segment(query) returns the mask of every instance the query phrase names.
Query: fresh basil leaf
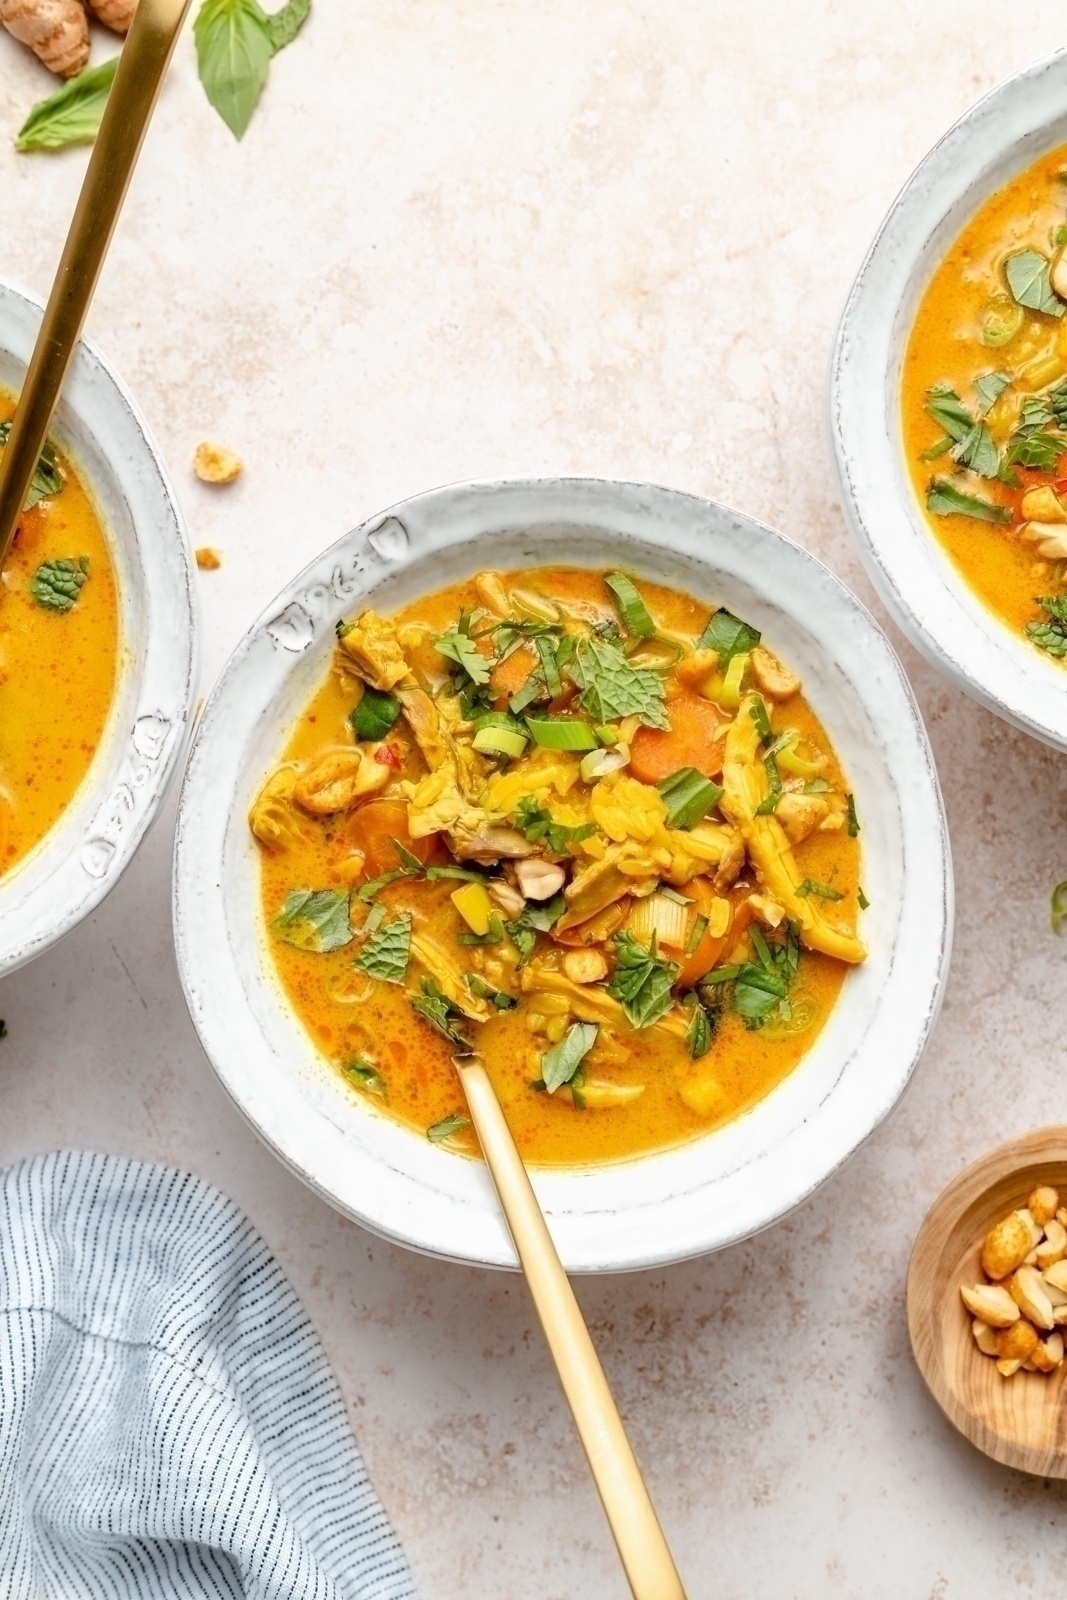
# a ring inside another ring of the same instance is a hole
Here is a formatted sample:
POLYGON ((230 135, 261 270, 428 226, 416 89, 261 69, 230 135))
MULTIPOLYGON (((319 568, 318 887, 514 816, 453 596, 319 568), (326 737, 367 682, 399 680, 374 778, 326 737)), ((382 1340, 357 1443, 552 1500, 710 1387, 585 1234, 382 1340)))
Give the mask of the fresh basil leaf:
POLYGON ((463 628, 452 628, 434 641, 434 645, 440 654, 456 662, 475 685, 482 686, 488 684, 492 670, 492 660, 479 652, 476 641, 463 628))
POLYGON ((518 971, 522 969, 533 953, 536 943, 536 932, 521 919, 505 921, 504 927, 519 953, 518 971))
POLYGON ((504 927, 501 919, 496 912, 491 912, 488 919, 488 927, 486 933, 478 934, 468 930, 462 931, 456 934, 456 943, 461 946, 466 947, 493 945, 501 942, 504 936, 504 927))
POLYGON ((404 912, 381 926, 370 936, 353 962, 354 966, 375 978, 398 985, 404 982, 410 957, 412 920, 410 912, 404 912))
POLYGON ((257 0, 204 0, 193 27, 200 77, 209 101, 218 112, 238 140, 243 136, 266 82, 274 47, 268 20, 257 0))
POLYGON ((615 972, 607 990, 608 994, 620 1001, 632 1025, 639 1029, 649 1026, 660 1018, 672 1005, 671 989, 679 970, 675 964, 658 957, 654 941, 651 949, 646 949, 629 930, 622 930, 614 939, 617 955, 615 972))
POLYGON ((696 648, 714 650, 719 655, 719 668, 725 668, 735 655, 749 653, 760 641, 760 632, 721 606, 711 618, 697 641, 696 648))
POLYGON ((521 918, 527 925, 539 931, 549 931, 566 910, 565 896, 561 892, 547 901, 536 903, 529 903, 521 918))
POLYGON ((534 639, 534 646, 540 662, 541 673, 548 697, 553 700, 562 693, 562 683, 556 658, 556 653, 551 636, 541 635, 534 639))
POLYGON ((1020 465, 1027 468, 1051 474, 1056 471, 1060 457, 1067 451, 1067 437, 1041 432, 1034 432, 1026 435, 1016 434, 1010 442, 1004 459, 1007 465, 1020 465))
POLYGON ((1046 396, 1059 425, 1067 425, 1067 383, 1062 383, 1046 396))
POLYGON ((614 596, 623 624, 631 637, 638 640, 652 637, 655 633, 655 624, 642 597, 630 578, 621 572, 616 572, 605 578, 605 584, 614 596))
POLYGON ((277 53, 294 39, 308 16, 310 9, 311 0, 287 0, 280 10, 267 14, 266 20, 273 53, 277 53))
POLYGON ((968 433, 964 439, 953 448, 953 458, 961 465, 987 478, 996 478, 1000 470, 1000 455, 986 423, 977 423, 968 433))
POLYGON ((472 994, 493 1004, 497 1010, 510 1010, 517 1008, 518 1000, 514 996, 491 985, 475 973, 466 973, 466 981, 472 994))
POLYGON ((470 1125, 470 1120, 467 1116, 457 1113, 453 1113, 428 1128, 426 1135, 429 1141, 433 1143, 441 1143, 447 1140, 470 1125))
POLYGON ((392 728, 400 714, 402 704, 394 695, 377 690, 368 685, 364 689, 361 699, 348 718, 356 740, 380 740, 392 728))
POLYGON ((547 1093, 552 1094, 555 1090, 571 1081, 584 1057, 595 1043, 598 1031, 597 1024, 578 1022, 571 1025, 560 1041, 549 1049, 542 1058, 542 1082, 547 1093))
POLYGON ((296 889, 288 894, 279 913, 272 922, 271 929, 275 938, 303 950, 318 953, 327 953, 352 943, 354 936, 349 919, 349 898, 347 893, 331 889, 324 890, 296 889))
POLYGON ((756 815, 770 815, 774 813, 782 797, 783 786, 777 761, 773 752, 769 752, 762 758, 768 784, 768 793, 756 808, 756 815))
POLYGON ((52 94, 34 105, 13 142, 17 151, 55 150, 74 145, 92 143, 98 131, 118 62, 116 56, 98 65, 87 68, 52 94))
POLYGON ((83 557, 77 562, 69 558, 57 558, 40 564, 29 584, 30 593, 39 606, 63 613, 68 612, 73 608, 89 575, 89 562, 87 557, 83 557))
POLYGON ((1009 290, 1017 304, 1059 318, 1067 307, 1052 290, 1049 277, 1049 263, 1046 257, 1030 247, 1008 257, 1004 265, 1009 290))
POLYGON ((693 767, 684 767, 659 782, 656 787, 667 806, 667 825, 680 830, 689 830, 717 805, 724 791, 721 786, 714 783, 693 767))
POLYGON ((360 1088, 369 1093, 383 1098, 387 1090, 384 1080, 374 1066, 363 1057, 357 1057, 342 1064, 342 1071, 360 1088))
POLYGON ((984 417, 992 408, 998 398, 1011 383, 1011 376, 1001 371, 995 371, 976 377, 972 383, 979 400, 978 413, 984 417))
POLYGON ((691 1013, 686 1032, 686 1041, 691 1059, 700 1059, 707 1055, 711 1048, 720 1015, 718 1008, 706 1008, 694 990, 683 998, 683 1004, 691 1013))
POLYGON ((463 1014, 440 990, 431 978, 423 979, 420 993, 411 997, 411 1003, 418 1015, 449 1042, 467 1051, 472 1048, 471 1040, 463 1030, 466 1019, 463 1014))
POLYGON ((946 479, 934 479, 929 487, 926 504, 929 511, 939 515, 960 515, 992 523, 1005 523, 1011 521, 1011 513, 1009 509, 963 491, 946 479))
POLYGON ((664 707, 665 685, 662 676, 652 669, 634 669, 618 646, 604 640, 589 638, 578 643, 573 674, 580 687, 580 702, 597 723, 607 723, 635 714, 646 725, 665 730, 670 727, 664 707))
POLYGON ((801 898, 812 896, 829 901, 840 901, 843 897, 842 893, 831 886, 811 879, 805 879, 796 888, 796 895, 801 898))
POLYGON ((955 442, 960 443, 971 433, 975 425, 974 419, 958 394, 949 385, 939 384, 928 390, 928 399, 924 409, 955 442))
POLYGON ((789 982, 776 972, 756 963, 745 963, 734 981, 732 1006, 749 1028, 760 1028, 779 1008, 781 1003, 788 995, 789 982))

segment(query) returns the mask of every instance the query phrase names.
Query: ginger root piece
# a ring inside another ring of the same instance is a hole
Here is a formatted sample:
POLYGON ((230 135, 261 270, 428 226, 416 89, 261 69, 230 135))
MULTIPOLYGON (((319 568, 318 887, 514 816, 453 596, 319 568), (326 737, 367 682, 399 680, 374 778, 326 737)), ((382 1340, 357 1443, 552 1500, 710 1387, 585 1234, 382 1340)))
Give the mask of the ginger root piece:
POLYGON ((131 25, 138 0, 86 0, 90 10, 96 18, 109 28, 121 34, 125 34, 131 25))
POLYGON ((30 48, 47 68, 63 77, 72 77, 81 72, 87 63, 90 45, 87 17, 81 0, 0 0, 0 22, 13 37, 30 48))

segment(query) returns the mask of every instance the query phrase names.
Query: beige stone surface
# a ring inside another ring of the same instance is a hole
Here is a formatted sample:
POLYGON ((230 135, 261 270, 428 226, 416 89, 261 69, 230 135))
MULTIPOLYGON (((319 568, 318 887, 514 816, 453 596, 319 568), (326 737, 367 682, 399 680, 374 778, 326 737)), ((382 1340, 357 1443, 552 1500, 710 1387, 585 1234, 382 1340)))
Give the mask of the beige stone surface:
MULTIPOLYGON (((399 496, 450 480, 508 473, 585 472, 643 478, 717 497, 766 519, 812 548, 870 600, 834 494, 823 411, 829 341, 848 284, 877 220, 916 160, 980 91, 1063 40, 1056 6, 1013 13, 991 0, 862 5, 856 0, 592 0, 581 8, 563 0, 317 0, 306 33, 274 62, 268 92, 240 146, 203 101, 188 37, 182 42, 91 319, 91 331, 128 381, 169 461, 197 543, 222 551, 222 569, 202 574, 206 685, 282 579, 349 527, 399 496), (237 451, 246 473, 226 490, 196 482, 190 457, 203 437, 237 451)), ((1064 1115, 1065 947, 1048 933, 1047 891, 1067 870, 1063 760, 995 721, 905 651, 943 773, 958 872, 958 929, 951 983, 938 1031, 907 1101, 836 1180, 784 1225, 751 1244, 672 1270, 578 1286, 694 1600, 734 1596, 943 1600, 980 1592, 1011 1600, 1048 1593, 1067 1490, 995 1468, 954 1435, 925 1394, 908 1352, 901 1292, 910 1243, 924 1210, 948 1177, 995 1139, 1064 1115)), ((193 1167, 246 1206, 292 1275, 338 1371, 361 1445, 428 1599, 620 1597, 625 1589, 520 1281, 428 1262, 375 1241, 313 1198, 260 1147, 217 1087, 185 1014, 169 935, 169 813, 107 904, 67 942, 0 986, 0 1159, 71 1143, 193 1167)), ((6 36, 0 39, 0 274, 44 292, 84 166, 84 152, 17 158, 7 142, 48 76, 6 36)))

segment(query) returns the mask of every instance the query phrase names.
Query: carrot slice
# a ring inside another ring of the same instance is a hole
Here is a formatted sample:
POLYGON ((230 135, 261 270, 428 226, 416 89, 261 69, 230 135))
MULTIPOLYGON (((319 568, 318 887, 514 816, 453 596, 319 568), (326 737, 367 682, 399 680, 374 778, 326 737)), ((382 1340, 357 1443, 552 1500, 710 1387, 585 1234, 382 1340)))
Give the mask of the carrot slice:
MULTIPOLYGON (((713 937, 706 928, 694 951, 683 958, 675 985, 683 989, 689 989, 712 968, 721 956, 733 931, 733 917, 722 936, 713 937)), ((698 914, 708 915, 716 894, 710 879, 699 877, 690 881, 684 892, 694 898, 696 908, 689 925, 690 934, 698 914)))
POLYGON ((425 865, 431 863, 440 852, 438 835, 412 839, 408 832, 406 803, 399 800, 383 799, 368 802, 352 813, 347 821, 346 832, 353 847, 364 852, 366 877, 370 879, 398 868, 402 864, 393 842, 398 840, 425 865))
POLYGON ((640 726, 631 742, 630 773, 642 782, 656 784, 682 768, 692 766, 709 778, 717 778, 722 769, 725 722, 718 708, 701 696, 683 692, 669 701, 666 708, 670 726, 667 731, 640 726))
POLYGON ((492 670, 490 686, 495 696, 498 709, 504 709, 511 696, 524 686, 537 664, 537 656, 528 644, 523 643, 492 670))

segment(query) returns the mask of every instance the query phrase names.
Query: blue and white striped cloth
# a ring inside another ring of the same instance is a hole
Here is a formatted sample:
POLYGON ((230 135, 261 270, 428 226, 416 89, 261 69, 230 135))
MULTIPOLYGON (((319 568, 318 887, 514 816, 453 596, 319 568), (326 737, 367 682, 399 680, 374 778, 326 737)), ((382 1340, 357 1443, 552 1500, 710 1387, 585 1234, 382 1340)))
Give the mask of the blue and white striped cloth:
POLYGON ((342 1399, 320 1344, 280 1268, 250 1224, 230 1201, 190 1174, 96 1154, 59 1153, 33 1159, 0 1173, 0 1595, 5 1600, 244 1600, 395 1600, 415 1594, 403 1555, 370 1485, 347 1423, 342 1399))

